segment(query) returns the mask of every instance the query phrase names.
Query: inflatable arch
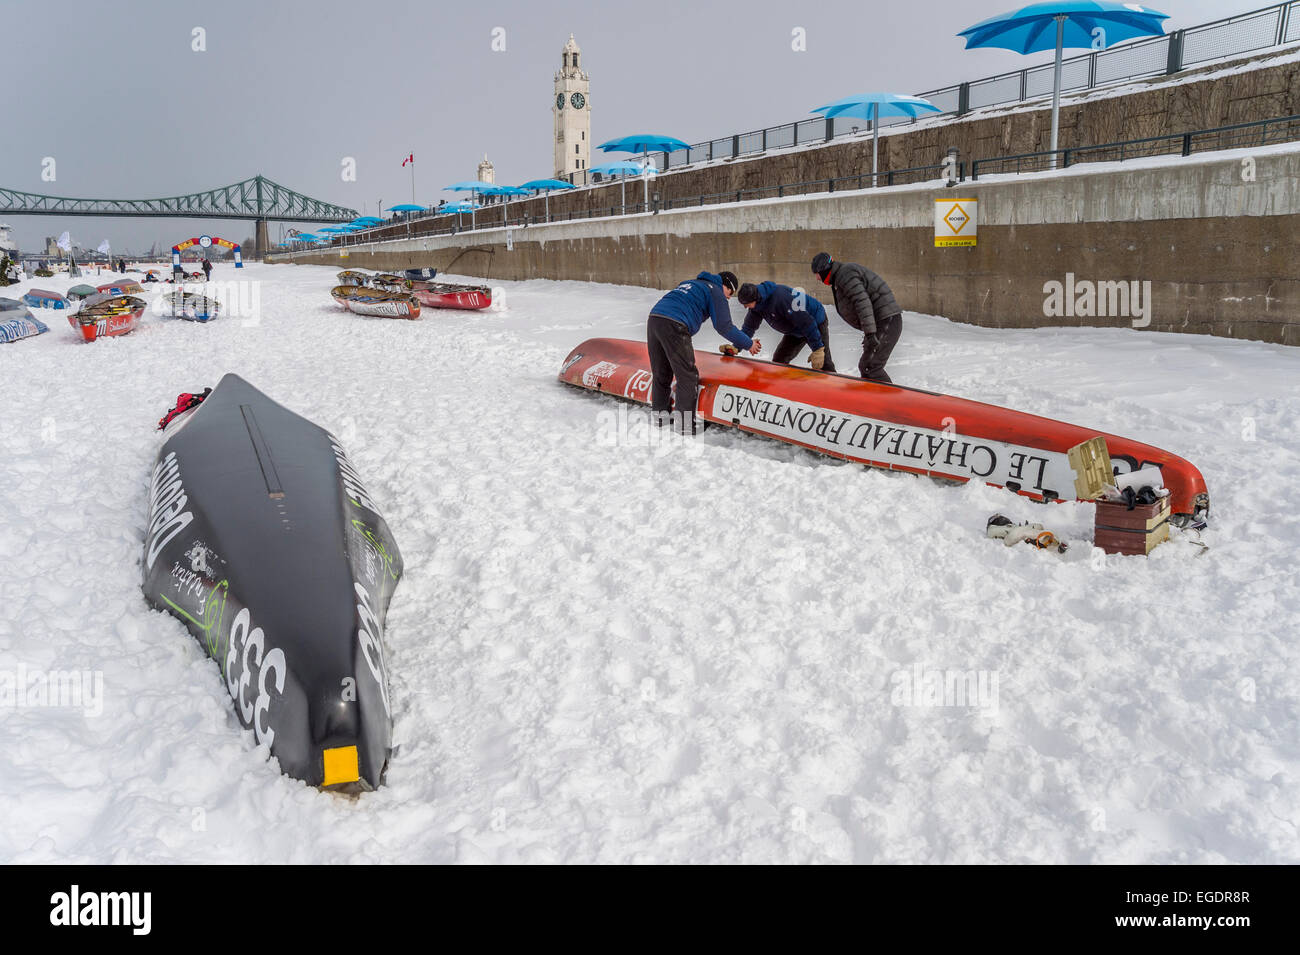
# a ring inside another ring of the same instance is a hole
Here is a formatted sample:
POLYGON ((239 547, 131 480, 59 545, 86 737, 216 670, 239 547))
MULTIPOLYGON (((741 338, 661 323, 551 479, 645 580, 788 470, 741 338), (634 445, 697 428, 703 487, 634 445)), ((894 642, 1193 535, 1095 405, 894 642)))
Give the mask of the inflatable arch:
POLYGON ((176 245, 171 248, 173 269, 180 268, 182 251, 195 246, 206 249, 214 245, 232 250, 235 268, 242 268, 241 246, 223 238, 204 235, 188 239, 176 245))

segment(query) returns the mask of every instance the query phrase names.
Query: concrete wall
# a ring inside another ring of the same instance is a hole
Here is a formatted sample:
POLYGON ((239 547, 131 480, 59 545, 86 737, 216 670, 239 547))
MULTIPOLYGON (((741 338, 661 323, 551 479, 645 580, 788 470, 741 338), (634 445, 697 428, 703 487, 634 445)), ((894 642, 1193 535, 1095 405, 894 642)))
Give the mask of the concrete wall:
POLYGON ((831 296, 808 271, 817 250, 867 265, 886 277, 904 309, 995 327, 1036 327, 1056 325, 1129 326, 1126 316, 1050 317, 1044 314, 1045 282, 1068 280, 1150 282, 1152 307, 1147 330, 1203 333, 1300 345, 1300 148, 1299 144, 1257 151, 1090 167, 966 184, 957 187, 905 186, 512 229, 510 250, 503 228, 463 236, 425 237, 355 247, 343 259, 336 250, 271 258, 369 270, 435 266, 444 271, 496 279, 553 278, 667 288, 702 269, 734 269, 743 281, 771 279, 806 288, 827 303, 831 296), (933 201, 969 197, 979 200, 978 246, 972 248, 934 248, 933 201))
MULTIPOLYGON (((1300 58, 1292 46, 1268 54, 1134 82, 1121 87, 1105 87, 1062 98, 1060 144, 1067 147, 1145 138, 1300 114, 1300 58)), ((880 142, 879 170, 883 173, 941 163, 949 147, 958 148, 964 161, 1048 150, 1050 143, 1050 96, 1035 101, 981 109, 957 120, 952 117, 884 128, 880 142)), ((871 174, 872 142, 866 133, 813 148, 777 151, 680 169, 658 176, 652 187, 664 201, 871 174)), ((555 217, 571 213, 611 215, 622 205, 622 185, 615 184, 551 194, 548 208, 555 217)), ((541 198, 509 203, 511 218, 543 218, 548 203, 541 198)), ((432 218, 411 222, 412 234, 446 228, 450 219, 432 218)), ((480 226, 502 222, 501 206, 487 206, 476 218, 480 226)), ((642 183, 627 183, 627 201, 641 201, 642 183)), ((407 234, 406 224, 377 234, 394 238, 407 234)))

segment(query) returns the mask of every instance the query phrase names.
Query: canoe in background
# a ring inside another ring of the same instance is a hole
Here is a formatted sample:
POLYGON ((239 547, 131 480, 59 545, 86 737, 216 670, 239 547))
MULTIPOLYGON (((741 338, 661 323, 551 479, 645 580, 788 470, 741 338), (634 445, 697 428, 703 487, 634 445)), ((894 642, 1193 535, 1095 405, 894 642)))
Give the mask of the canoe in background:
POLYGON ((367 273, 355 270, 345 270, 337 273, 337 280, 340 285, 351 286, 365 286, 369 283, 370 277, 367 273))
POLYGON ((343 307, 359 315, 409 319, 418 319, 420 315, 420 303, 409 293, 356 286, 342 285, 332 289, 331 296, 343 307))
POLYGON ((414 289, 412 294, 425 306, 433 308, 479 310, 488 308, 491 304, 491 291, 488 287, 437 283, 427 283, 427 287, 414 289))
POLYGON ((23 302, 30 307, 37 308, 66 309, 68 305, 67 298, 55 292, 39 289, 30 289, 22 298, 23 302))
POLYGON ((79 309, 68 316, 69 324, 81 334, 85 341, 92 342, 99 338, 123 335, 133 331, 143 314, 146 304, 145 300, 132 296, 102 293, 83 300, 79 309))
POLYGON ((7 298, 0 298, 0 343, 8 343, 27 338, 34 337, 48 331, 48 327, 33 316, 29 309, 20 301, 7 298))
POLYGON ((97 287, 97 291, 101 293, 110 293, 116 295, 127 295, 140 294, 144 291, 141 286, 137 281, 129 279, 123 279, 113 282, 107 283, 97 287))

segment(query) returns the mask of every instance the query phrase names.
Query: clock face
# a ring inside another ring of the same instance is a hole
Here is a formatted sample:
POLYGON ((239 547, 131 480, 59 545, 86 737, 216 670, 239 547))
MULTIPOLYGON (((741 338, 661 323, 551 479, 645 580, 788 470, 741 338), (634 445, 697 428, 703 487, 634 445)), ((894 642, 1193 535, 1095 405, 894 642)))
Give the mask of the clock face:
POLYGON ((565 98, 563 93, 559 93, 556 97, 556 109, 562 110, 565 102, 565 98))
POLYGON ((570 96, 570 101, 574 109, 582 109, 585 105, 585 98, 583 94, 579 92, 575 92, 570 96))

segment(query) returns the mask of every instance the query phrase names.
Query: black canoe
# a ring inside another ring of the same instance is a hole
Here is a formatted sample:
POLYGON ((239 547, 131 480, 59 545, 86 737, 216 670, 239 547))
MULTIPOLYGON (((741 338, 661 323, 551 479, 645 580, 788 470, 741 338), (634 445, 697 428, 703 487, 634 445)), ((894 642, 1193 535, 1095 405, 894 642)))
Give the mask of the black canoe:
POLYGON ((313 785, 373 789, 381 784, 391 750, 392 722, 383 633, 387 605, 403 570, 398 547, 335 437, 278 404, 238 376, 227 373, 202 405, 170 426, 175 430, 162 446, 153 475, 143 563, 143 590, 150 603, 179 617, 218 664, 240 721, 279 759, 282 772, 313 785))

